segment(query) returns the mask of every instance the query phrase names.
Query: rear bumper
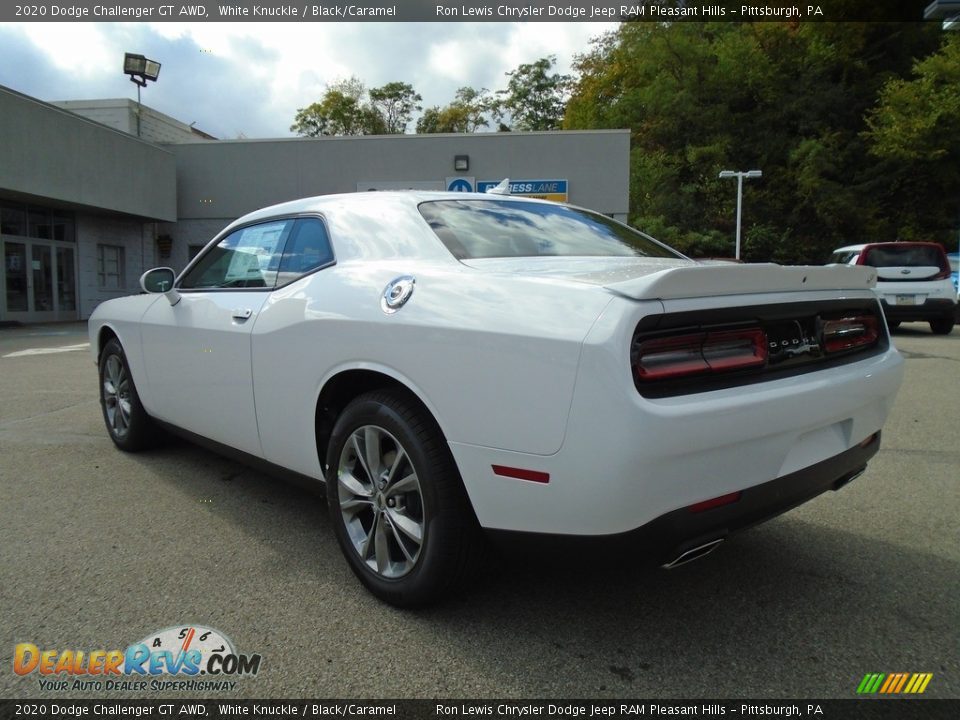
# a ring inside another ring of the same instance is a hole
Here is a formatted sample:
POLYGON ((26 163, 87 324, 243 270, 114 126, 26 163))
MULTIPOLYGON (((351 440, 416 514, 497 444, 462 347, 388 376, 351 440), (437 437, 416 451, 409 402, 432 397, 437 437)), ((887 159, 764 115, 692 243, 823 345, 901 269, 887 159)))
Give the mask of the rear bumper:
POLYGON ((885 315, 889 320, 898 321, 925 321, 943 319, 953 319, 957 310, 957 303, 952 300, 928 298, 922 305, 893 305, 882 299, 881 304, 885 315))
POLYGON ((730 504, 698 512, 683 508, 662 515, 634 530, 613 535, 593 536, 574 536, 499 530, 487 530, 492 540, 503 549, 553 556, 584 553, 594 558, 629 552, 634 559, 638 554, 654 566, 672 562, 690 551, 724 539, 733 532, 761 523, 802 504, 829 490, 838 490, 861 473, 880 447, 880 431, 865 441, 835 456, 785 476, 742 490, 738 500, 730 504))
POLYGON ((626 313, 609 312, 600 319, 582 347, 581 362, 562 446, 556 454, 539 455, 453 441, 449 444, 480 525, 487 529, 564 536, 610 536, 630 532, 676 510, 793 475, 850 451, 882 428, 902 379, 903 359, 893 347, 855 362, 751 384, 669 397, 644 397, 637 390, 621 349, 629 346, 637 321, 626 313), (495 465, 537 474, 543 481, 506 476, 492 470, 495 465))

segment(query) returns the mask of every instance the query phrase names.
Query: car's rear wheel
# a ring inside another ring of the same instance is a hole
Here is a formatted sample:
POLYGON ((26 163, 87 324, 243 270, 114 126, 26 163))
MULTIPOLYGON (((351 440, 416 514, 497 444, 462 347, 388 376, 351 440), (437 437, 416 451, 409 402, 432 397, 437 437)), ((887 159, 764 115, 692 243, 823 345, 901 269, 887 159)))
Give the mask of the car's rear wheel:
POLYGON ((327 493, 330 515, 339 544, 353 572, 374 595, 391 604, 408 607, 436 601, 464 580, 475 559, 480 544, 479 531, 452 457, 438 426, 426 410, 403 392, 377 391, 360 396, 346 407, 335 424, 327 454, 327 493))
POLYGON ((952 318, 942 318, 944 319, 932 320, 930 322, 930 327, 933 334, 942 335, 949 334, 953 328, 956 321, 952 318))
POLYGON ((115 337, 105 344, 99 358, 100 402, 103 416, 110 438, 118 448, 127 451, 134 451, 147 448, 156 442, 159 431, 141 404, 127 360, 121 344, 115 337))

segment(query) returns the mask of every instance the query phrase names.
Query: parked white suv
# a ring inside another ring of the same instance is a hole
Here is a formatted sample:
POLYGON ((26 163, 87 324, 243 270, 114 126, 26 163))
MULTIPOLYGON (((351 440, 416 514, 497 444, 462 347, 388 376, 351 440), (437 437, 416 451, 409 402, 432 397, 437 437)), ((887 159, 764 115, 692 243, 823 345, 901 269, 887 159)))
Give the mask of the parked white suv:
POLYGON ((834 251, 828 263, 834 264, 865 265, 877 268, 878 276, 875 290, 881 301, 889 327, 894 328, 904 321, 928 321, 933 334, 949 334, 954 327, 958 294, 951 280, 951 269, 944 249, 939 244, 923 242, 886 242, 845 246, 834 251))

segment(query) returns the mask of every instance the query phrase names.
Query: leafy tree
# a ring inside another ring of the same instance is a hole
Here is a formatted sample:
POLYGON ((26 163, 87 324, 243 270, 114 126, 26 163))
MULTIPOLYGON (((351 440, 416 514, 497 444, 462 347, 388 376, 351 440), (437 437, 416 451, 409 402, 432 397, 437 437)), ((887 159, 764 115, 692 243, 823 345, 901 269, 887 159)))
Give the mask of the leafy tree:
POLYGON ((453 102, 444 107, 434 106, 426 109, 416 125, 416 132, 420 134, 433 133, 474 133, 480 128, 489 126, 487 115, 493 111, 495 104, 486 88, 478 90, 470 87, 462 87, 457 90, 453 102))
POLYGON ((874 155, 888 162, 888 167, 900 177, 899 191, 911 196, 909 207, 903 207, 898 230, 901 236, 946 241, 953 247, 956 242, 956 220, 960 206, 960 77, 960 35, 946 31, 939 51, 915 63, 911 78, 892 78, 882 87, 878 103, 867 116, 868 129, 864 134, 874 155))
POLYGON ((637 225, 661 229, 663 238, 690 252, 716 248, 716 238, 727 238, 725 255, 732 254, 735 223, 735 183, 716 177, 721 169, 763 169, 763 179, 745 182, 743 210, 744 255, 745 259, 819 262, 837 245, 862 240, 895 239, 920 230, 924 221, 918 218, 907 228, 903 221, 919 187, 911 172, 869 152, 865 118, 885 83, 909 73, 914 57, 927 55, 939 44, 939 28, 925 23, 623 23, 617 30, 596 40, 589 51, 576 59, 577 78, 564 117, 564 128, 629 128, 631 132, 631 220, 637 225))
POLYGON ((399 134, 404 133, 413 113, 421 110, 422 96, 415 92, 412 85, 398 81, 389 83, 379 88, 373 88, 368 92, 372 109, 382 118, 385 132, 391 134, 399 134))
POLYGON ((522 64, 506 74, 509 79, 506 90, 496 92, 501 97, 498 107, 498 115, 503 116, 509 114, 513 127, 520 130, 553 130, 561 128, 564 112, 564 107, 572 77, 549 72, 556 62, 556 56, 552 55, 530 63, 522 64))
POLYGON ((433 106, 426 109, 416 123, 416 134, 441 133, 450 133, 457 132, 455 119, 447 112, 448 108, 442 108, 438 106, 433 106))
POLYGON ((938 160, 960 152, 960 36, 954 33, 944 33, 944 42, 939 51, 914 64, 913 79, 894 78, 885 84, 881 91, 878 104, 868 115, 867 122, 869 129, 867 135, 873 142, 872 150, 879 156, 903 160, 938 160))
POLYGON ((323 104, 319 101, 298 109, 293 123, 289 130, 303 136, 316 137, 333 134, 327 130, 330 126, 330 121, 323 104))
POLYGON ((324 135, 358 135, 381 134, 388 132, 386 121, 376 107, 364 101, 366 93, 363 83, 356 76, 329 85, 320 101, 298 110, 293 124, 290 129, 297 134, 314 137, 324 135))

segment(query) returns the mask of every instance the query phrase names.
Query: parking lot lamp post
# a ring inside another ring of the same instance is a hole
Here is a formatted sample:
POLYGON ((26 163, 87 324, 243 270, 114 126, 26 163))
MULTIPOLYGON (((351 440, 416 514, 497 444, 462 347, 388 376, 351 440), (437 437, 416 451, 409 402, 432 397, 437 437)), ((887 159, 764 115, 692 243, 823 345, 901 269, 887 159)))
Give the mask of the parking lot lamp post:
POLYGON ((723 179, 737 177, 737 199, 736 222, 736 234, 735 257, 738 261, 740 259, 741 237, 742 188, 743 178, 757 178, 762 177, 762 171, 758 170, 742 171, 734 171, 724 170, 719 173, 719 178, 723 179))
POLYGON ((137 136, 141 137, 141 99, 140 94, 141 88, 146 86, 148 81, 156 81, 158 77, 161 66, 159 62, 148 59, 142 55, 130 53, 125 53, 124 62, 124 71, 137 86, 137 136))

